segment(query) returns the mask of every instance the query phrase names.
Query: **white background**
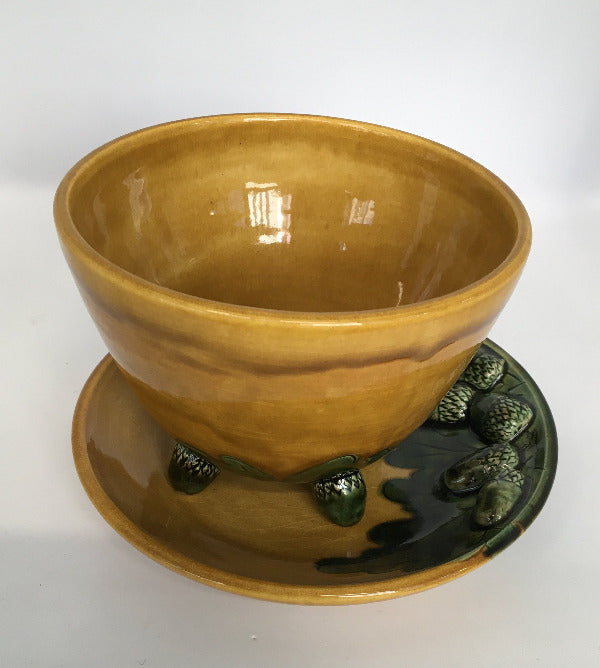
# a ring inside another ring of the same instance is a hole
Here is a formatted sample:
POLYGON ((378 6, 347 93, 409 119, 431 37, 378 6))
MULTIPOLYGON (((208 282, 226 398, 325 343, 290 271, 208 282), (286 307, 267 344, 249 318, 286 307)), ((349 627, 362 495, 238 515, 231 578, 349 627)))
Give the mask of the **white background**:
POLYGON ((600 483, 598 314, 600 182, 600 2, 411 2, 391 1, 166 2, 16 2, 0 2, 0 172, 1 290, 0 605, 0 666, 427 666, 600 666, 600 483), (75 401, 86 378, 105 351, 71 279, 55 238, 51 208, 53 193, 64 172, 87 151, 129 130, 177 118, 240 111, 289 111, 341 116, 389 125, 434 139, 472 156, 503 178, 520 195, 532 218, 535 244, 522 279, 491 335, 535 377, 555 414, 561 456, 554 489, 539 518, 518 541, 481 569, 442 587, 404 599, 343 608, 313 608, 256 601, 203 587, 153 563, 116 535, 94 510, 78 481, 70 455, 70 423, 75 401))

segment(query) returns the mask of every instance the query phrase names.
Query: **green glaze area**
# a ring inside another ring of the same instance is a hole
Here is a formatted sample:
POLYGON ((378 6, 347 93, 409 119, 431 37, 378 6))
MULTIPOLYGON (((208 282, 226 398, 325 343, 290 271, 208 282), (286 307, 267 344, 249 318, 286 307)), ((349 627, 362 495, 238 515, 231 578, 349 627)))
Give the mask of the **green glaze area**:
POLYGON ((516 469, 519 465, 519 454, 516 448, 508 444, 500 444, 478 451, 475 455, 471 455, 452 466, 444 473, 444 483, 449 490, 455 493, 468 493, 473 492, 500 473, 507 469, 516 469))
POLYGON ((488 460, 493 469, 475 485, 462 493, 453 492, 443 480, 449 471, 473 458, 484 458, 490 454, 490 447, 472 427, 470 422, 450 426, 427 422, 386 456, 386 463, 399 469, 415 469, 410 478, 391 477, 383 482, 380 491, 389 501, 402 507, 403 518, 367 527, 367 536, 377 546, 351 558, 333 554, 320 559, 316 565, 319 570, 329 573, 357 573, 386 574, 393 577, 429 569, 449 562, 463 560, 479 552, 489 558, 513 542, 539 513, 552 486, 557 462, 557 438, 552 416, 543 396, 531 378, 518 363, 489 340, 481 353, 501 356, 505 360, 502 377, 494 381, 493 391, 524 403, 533 411, 528 425, 510 441, 519 458, 499 444, 488 460))
POLYGON ((361 464, 365 466, 369 465, 377 461, 395 449, 396 445, 392 445, 365 459, 361 464))
POLYGON ((473 358, 459 379, 459 381, 467 383, 477 390, 489 391, 502 377, 505 371, 505 363, 503 358, 495 354, 489 347, 484 346, 473 358))
POLYGON ((503 522, 508 518, 519 501, 523 492, 525 478, 520 471, 509 469, 505 471, 488 482, 483 486, 477 496, 476 504, 473 513, 473 520, 478 527, 493 527, 503 522))
POLYGON ((227 455, 222 455, 221 459, 224 465, 229 469, 239 474, 254 478, 261 480, 273 480, 272 476, 249 464, 231 456, 227 455))
MULTIPOLYGON (((311 483, 322 478, 346 471, 358 465, 363 466, 369 465, 389 453, 396 446, 391 446, 363 460, 359 460, 358 456, 351 454, 344 455, 313 466, 286 478, 285 482, 297 484, 306 483, 311 483)), ((219 462, 226 468, 239 474, 261 480, 274 480, 273 476, 248 463, 229 455, 222 455, 219 462)), ((208 456, 196 449, 207 461, 211 461, 208 456)))
POLYGON ((468 416, 469 406, 475 394, 475 390, 470 385, 460 382, 456 382, 454 386, 445 394, 430 416, 431 421, 441 424, 456 424, 465 422, 468 416))
POLYGON ((362 517, 364 513, 367 491, 362 475, 356 468, 330 476, 317 481, 314 485, 314 494, 319 507, 326 517, 336 524, 346 527, 356 524, 362 517))
POLYGON ((308 483, 313 482, 322 478, 346 471, 356 466, 367 466, 377 461, 393 450, 396 446, 392 445, 366 458, 362 459, 355 455, 351 454, 344 455, 314 466, 286 478, 286 482, 297 483, 308 483))
POLYGON ((354 466, 358 459, 355 455, 345 455, 314 466, 288 477, 285 482, 298 483, 308 483, 329 476, 346 471, 354 466))
POLYGON ((485 443, 507 443, 513 441, 529 424, 533 418, 533 411, 530 405, 520 397, 494 391, 496 392, 484 395, 474 402, 470 409, 470 416, 471 426, 485 443))
POLYGON ((168 478, 173 488, 177 491, 189 494, 196 494, 204 490, 220 473, 220 469, 214 464, 209 459, 203 452, 183 442, 178 441, 173 451, 168 470, 168 478))

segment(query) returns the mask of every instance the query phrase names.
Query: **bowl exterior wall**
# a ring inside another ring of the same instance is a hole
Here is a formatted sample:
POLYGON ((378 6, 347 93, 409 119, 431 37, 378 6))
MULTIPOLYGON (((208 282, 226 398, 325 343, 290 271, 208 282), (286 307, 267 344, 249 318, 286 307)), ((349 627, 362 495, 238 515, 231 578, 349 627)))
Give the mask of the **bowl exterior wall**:
POLYGON ((441 397, 455 381, 487 334, 518 279, 516 273, 469 300, 447 309, 438 307, 414 317, 403 317, 402 310, 384 311, 341 324, 326 318, 310 323, 290 317, 266 317, 258 310, 227 314, 196 304, 184 305, 144 290, 138 296, 123 288, 118 276, 102 273, 63 244, 64 251, 84 301, 111 354, 147 411, 168 433, 206 452, 217 464, 231 458, 276 479, 285 479, 340 457, 360 467, 378 453, 407 436, 427 418, 441 397))

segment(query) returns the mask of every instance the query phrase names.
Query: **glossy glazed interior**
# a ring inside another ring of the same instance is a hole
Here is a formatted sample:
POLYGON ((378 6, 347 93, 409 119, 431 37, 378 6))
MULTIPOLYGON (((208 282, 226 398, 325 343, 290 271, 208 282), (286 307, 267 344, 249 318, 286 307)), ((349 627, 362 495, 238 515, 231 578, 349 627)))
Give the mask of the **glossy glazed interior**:
POLYGON ((119 151, 103 154, 72 189, 68 208, 79 232, 94 249, 112 263, 148 281, 186 293, 226 303, 292 311, 327 312, 388 308, 446 295, 478 281, 497 268, 513 249, 519 232, 513 212, 503 196, 489 184, 473 179, 458 161, 441 160, 435 152, 371 130, 342 125, 334 129, 318 120, 292 119, 282 124, 266 118, 224 124, 216 129, 212 125, 190 124, 177 133, 158 133, 151 142, 122 144, 119 151))
POLYGON ((119 368, 149 413, 168 433, 203 450, 221 465, 231 457, 281 481, 341 457, 359 467, 418 427, 456 379, 490 329, 513 290, 530 248, 530 228, 527 214, 513 193, 487 170, 450 149, 401 132, 356 122, 305 116, 244 115, 193 119, 151 128, 120 138, 85 157, 64 177, 55 198, 55 218, 63 250, 88 309, 119 368))

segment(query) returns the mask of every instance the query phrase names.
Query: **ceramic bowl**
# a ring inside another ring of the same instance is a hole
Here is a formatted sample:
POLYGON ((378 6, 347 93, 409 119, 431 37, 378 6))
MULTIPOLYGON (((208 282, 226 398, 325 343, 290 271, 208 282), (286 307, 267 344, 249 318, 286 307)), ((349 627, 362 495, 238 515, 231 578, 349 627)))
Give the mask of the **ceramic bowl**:
POLYGON ((422 424, 471 359, 512 292, 530 248, 530 224, 524 208, 509 188, 486 169, 447 147, 399 131, 358 122, 311 116, 256 114, 197 118, 140 130, 97 149, 71 168, 57 190, 54 215, 63 250, 87 307, 117 365, 149 414, 171 435, 202 450, 212 461, 261 477, 296 481, 313 479, 335 469, 365 466, 422 424))

